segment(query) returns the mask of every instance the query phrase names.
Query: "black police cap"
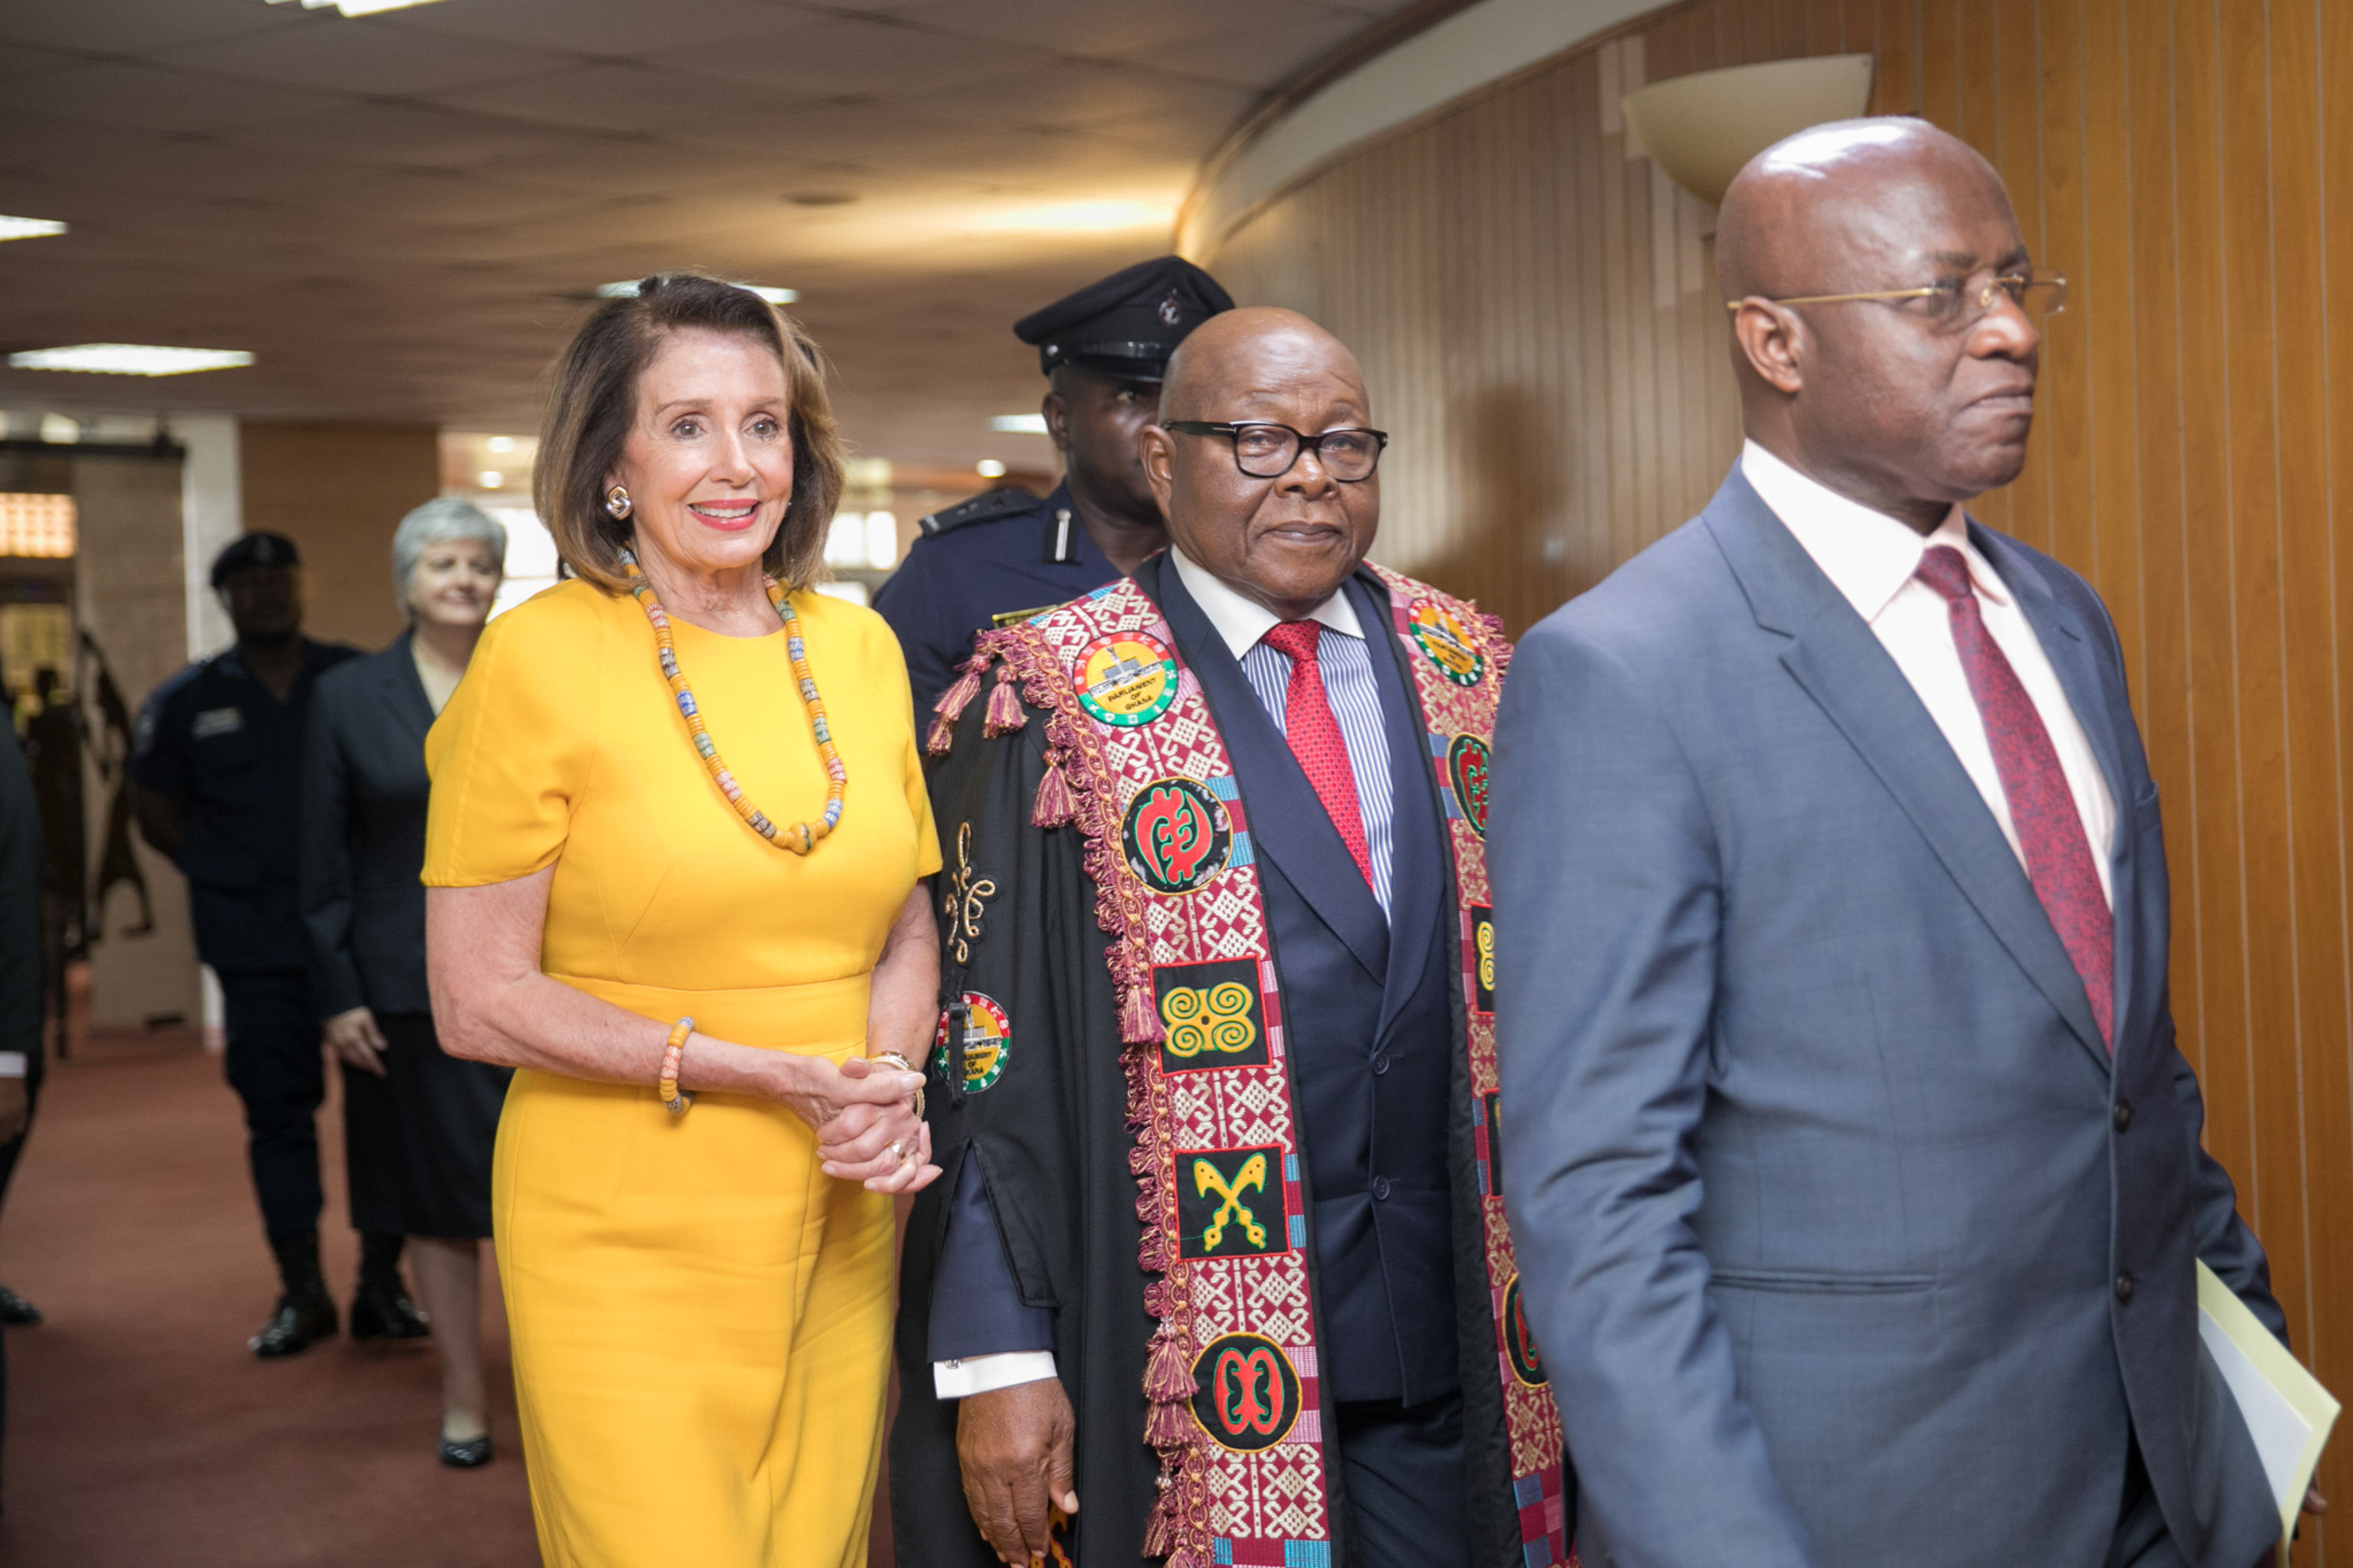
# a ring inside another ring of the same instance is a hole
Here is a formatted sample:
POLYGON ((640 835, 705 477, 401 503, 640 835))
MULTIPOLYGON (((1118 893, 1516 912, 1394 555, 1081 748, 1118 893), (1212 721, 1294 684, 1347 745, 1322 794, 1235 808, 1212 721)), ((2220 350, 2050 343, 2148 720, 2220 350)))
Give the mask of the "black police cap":
POLYGON ((1127 378, 1158 380, 1175 347, 1203 320, 1235 307, 1231 296, 1208 272, 1178 257, 1166 256, 1128 267, 1020 320, 1012 330, 1021 341, 1039 347, 1041 370, 1049 374, 1063 363, 1127 378))
POLYGON ((247 568, 299 565, 300 556, 294 542, 284 535, 268 531, 251 531, 239 536, 216 556, 209 571, 212 587, 218 589, 235 574, 247 568))

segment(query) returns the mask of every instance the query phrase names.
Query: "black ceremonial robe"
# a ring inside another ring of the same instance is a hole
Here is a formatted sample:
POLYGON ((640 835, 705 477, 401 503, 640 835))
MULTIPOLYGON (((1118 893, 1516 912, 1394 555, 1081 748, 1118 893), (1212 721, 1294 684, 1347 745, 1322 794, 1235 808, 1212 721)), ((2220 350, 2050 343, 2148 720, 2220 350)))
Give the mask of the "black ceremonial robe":
MULTIPOLYGON (((1115 990, 1080 828, 1032 826, 1032 806, 1047 771, 1045 713, 1024 700, 1022 728, 987 736, 983 700, 967 703, 931 784, 946 860, 941 879, 944 996, 981 994, 1002 1005, 1007 1043, 987 1088, 969 1092, 934 1055, 931 1123, 944 1177, 916 1201, 905 1241, 896 1343, 903 1394, 891 1445, 892 1498, 901 1561, 913 1568, 983 1568, 996 1560, 967 1515, 955 1452, 956 1404, 933 1395, 934 1313, 955 1313, 963 1302, 934 1299, 944 1234, 966 1161, 976 1162, 1023 1303, 1050 1314, 1058 1370, 1076 1415, 1075 1484, 1082 1506, 1067 1544, 1085 1566, 1138 1562, 1162 1468, 1144 1436, 1148 1407, 1142 1379, 1155 1321, 1147 1310, 1127 1100, 1115 990)), ((1431 1357, 1461 1366, 1469 1560, 1482 1567, 1523 1563, 1520 1521, 1511 1509, 1510 1461, 1495 1381, 1495 1327, 1482 1262, 1460 984, 1439 1005, 1451 1049, 1430 1089, 1448 1103, 1431 1135, 1451 1202, 1453 1323, 1440 1294, 1412 1327, 1453 1342, 1431 1357)), ((1180 654, 1198 672, 1231 747, 1246 723, 1280 737, 1251 700, 1223 644, 1210 645, 1206 622, 1169 608, 1180 654)), ((1437 815, 1422 733, 1412 726, 1394 758, 1401 787, 1426 792, 1398 821, 1429 824, 1437 815)), ((1402 660, 1397 639, 1385 634, 1388 591, 1366 573, 1353 586, 1377 662, 1402 660)), ((1461 919, 1435 837, 1419 870, 1443 906, 1434 924, 1452 931, 1461 919)), ((1342 1465, 1328 1467, 1338 1562, 1349 1559, 1342 1465)), ((1175 573, 1155 560, 1138 573, 1138 583, 1168 608, 1164 588, 1185 599, 1175 573)), ((1261 842, 1276 825, 1238 762, 1245 799, 1261 842)), ((1275 957, 1292 1009, 1304 1005, 1277 939, 1275 957)), ((1318 1279, 1318 1318, 1331 1330, 1318 1279)))

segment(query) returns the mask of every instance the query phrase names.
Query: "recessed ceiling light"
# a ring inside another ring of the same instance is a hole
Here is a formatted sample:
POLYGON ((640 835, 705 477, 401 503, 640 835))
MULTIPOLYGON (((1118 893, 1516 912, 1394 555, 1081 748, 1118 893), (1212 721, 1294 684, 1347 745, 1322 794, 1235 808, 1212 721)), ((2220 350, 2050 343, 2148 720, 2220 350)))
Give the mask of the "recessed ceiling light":
POLYGON ((1043 413, 1026 413, 994 416, 989 422, 991 428, 1000 432, 1042 434, 1049 432, 1043 413))
POLYGON ((93 343, 10 353, 8 363, 12 368, 153 376, 160 376, 251 365, 256 356, 248 352, 113 343, 93 343))
POLYGON ((497 489, 502 488, 505 482, 503 474, 497 470, 486 470, 480 471, 477 477, 479 488, 485 489, 497 489))
MULTIPOLYGON (((733 285, 755 295, 771 304, 783 305, 796 302, 797 296, 797 291, 790 289, 738 283, 733 285)), ((599 298, 617 298, 633 297, 638 292, 639 279, 599 285, 595 291, 599 298)))
POLYGON ((68 226, 60 221, 0 215, 0 241, 59 235, 67 232, 68 226))
MULTIPOLYGON (((305 11, 332 7, 347 18, 421 5, 434 3, 434 0, 300 0, 305 11)), ((292 0, 267 0, 271 5, 288 4, 292 0)))
POLYGON ((981 477, 993 479, 1004 476, 1007 471, 1007 467, 1001 460, 992 459, 981 459, 976 465, 976 470, 981 477))
POLYGON ((488 451, 501 454, 512 453, 516 446, 512 437, 504 436, 492 436, 488 438, 485 445, 488 451))

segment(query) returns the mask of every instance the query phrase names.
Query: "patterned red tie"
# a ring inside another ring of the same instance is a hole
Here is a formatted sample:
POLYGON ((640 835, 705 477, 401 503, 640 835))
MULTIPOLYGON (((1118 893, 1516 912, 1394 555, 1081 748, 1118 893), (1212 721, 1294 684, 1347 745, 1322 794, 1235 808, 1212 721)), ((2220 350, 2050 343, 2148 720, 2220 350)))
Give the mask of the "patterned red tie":
POLYGON ((1284 729, 1288 743, 1368 884, 1372 879, 1360 806, 1345 742, 1326 698, 1316 653, 1323 626, 1315 621, 1278 623, 1261 639, 1293 662, 1287 689, 1284 729))
POLYGON ((1957 549, 1942 545, 1926 549, 1915 574, 1948 601, 1948 623, 1989 742, 2032 885, 2085 988, 2103 1040, 2113 1051, 2113 914, 2101 888, 2080 813, 2040 715, 2008 659, 1984 625, 1967 563, 1957 549))

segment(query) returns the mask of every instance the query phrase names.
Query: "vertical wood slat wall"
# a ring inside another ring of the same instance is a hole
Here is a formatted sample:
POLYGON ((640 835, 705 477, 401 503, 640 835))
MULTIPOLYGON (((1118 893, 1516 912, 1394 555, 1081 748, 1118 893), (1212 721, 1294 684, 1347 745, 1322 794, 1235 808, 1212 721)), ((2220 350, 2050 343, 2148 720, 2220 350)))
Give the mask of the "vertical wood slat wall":
MULTIPOLYGON (((1702 507, 1738 448, 1738 413, 1708 252, 1714 213, 1667 183, 1624 137, 1616 98, 1643 81, 1790 55, 1874 53, 1874 111, 1919 113, 1973 142, 2002 171, 2037 259, 2072 278, 2071 307, 2048 331, 2032 456, 2020 480, 1979 504, 1978 515, 2084 572, 2115 613, 2165 809, 2176 899, 2172 999, 2182 1043, 2206 1089, 2209 1145, 2229 1168, 2267 1247, 2300 1351, 2330 1386, 2353 1398, 2353 969, 2347 885, 2353 740, 2340 716, 2353 666, 2353 541, 2337 542, 2353 512, 2353 25, 2344 0, 1708 0, 1671 8, 1610 42, 1552 60, 1318 172, 1253 215, 1208 261, 1240 300, 1298 307, 1348 340, 1366 366, 1377 417, 1391 432, 1379 557, 1478 598, 1520 630, 1702 507)), ((2322 1483, 2353 1504, 2353 1434, 2340 1434, 2322 1483)), ((2297 1562, 2327 1563, 2327 1532, 2307 1528, 2297 1562)))

